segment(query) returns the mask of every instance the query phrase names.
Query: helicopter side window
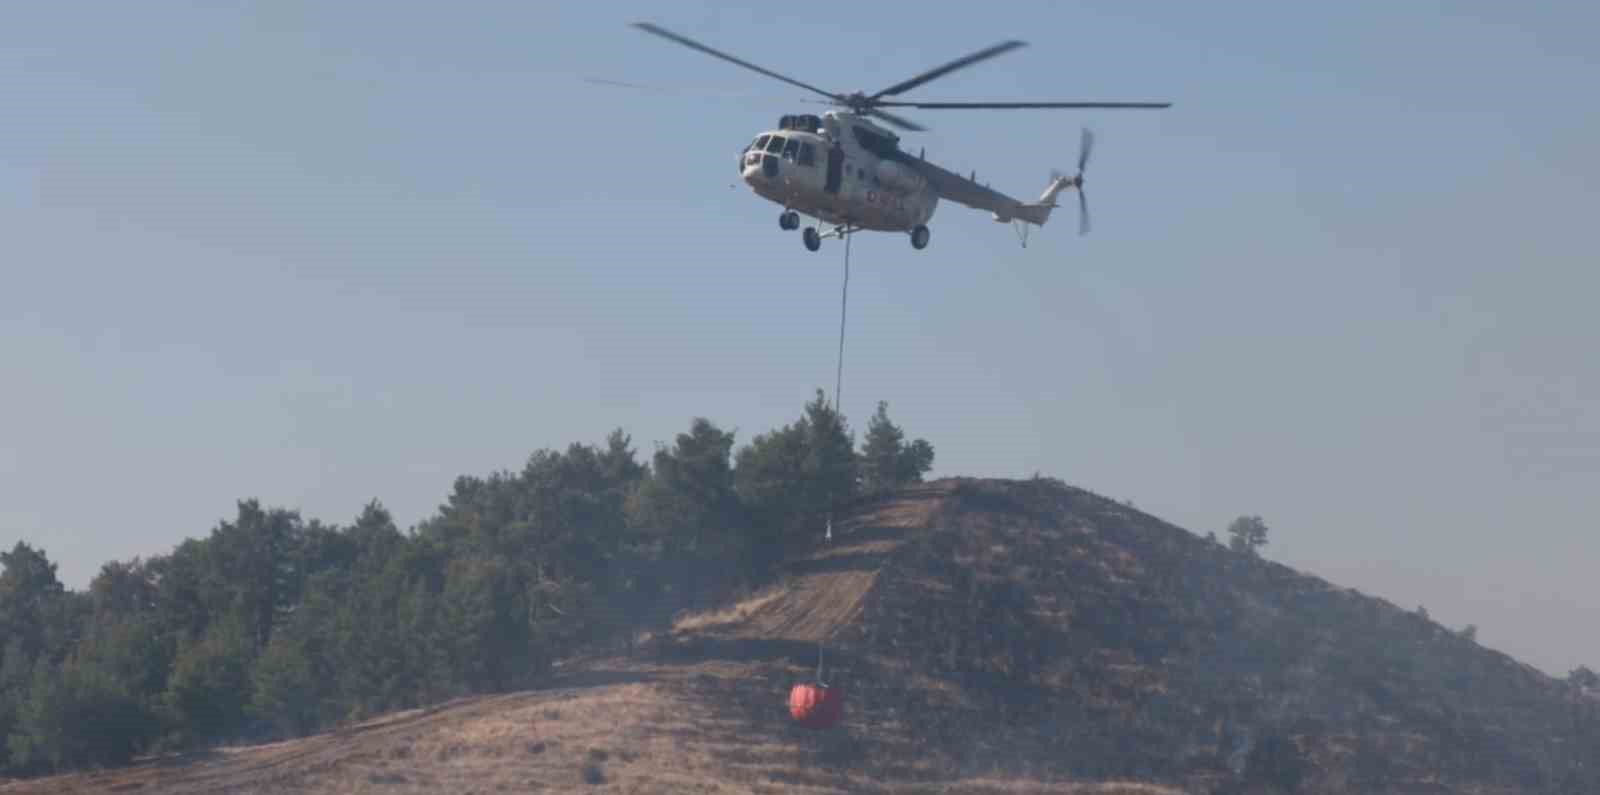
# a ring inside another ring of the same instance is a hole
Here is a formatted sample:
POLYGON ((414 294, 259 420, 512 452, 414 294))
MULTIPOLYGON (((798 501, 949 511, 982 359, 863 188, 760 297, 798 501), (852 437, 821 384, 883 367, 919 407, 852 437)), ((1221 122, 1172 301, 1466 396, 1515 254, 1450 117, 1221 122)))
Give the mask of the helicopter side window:
POLYGON ((800 143, 797 139, 789 138, 785 144, 782 153, 782 157, 787 160, 794 161, 798 154, 800 143))
POLYGON ((815 148, 810 142, 802 142, 799 150, 797 162, 803 166, 813 166, 815 163, 815 148))
POLYGON ((774 135, 769 140, 765 148, 765 152, 769 154, 779 154, 785 143, 785 138, 782 136, 774 135))

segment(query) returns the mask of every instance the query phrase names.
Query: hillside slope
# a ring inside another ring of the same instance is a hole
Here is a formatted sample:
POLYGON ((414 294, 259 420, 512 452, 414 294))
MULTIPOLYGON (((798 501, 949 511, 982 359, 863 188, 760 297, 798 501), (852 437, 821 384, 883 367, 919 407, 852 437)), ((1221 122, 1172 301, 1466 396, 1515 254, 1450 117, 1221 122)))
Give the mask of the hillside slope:
POLYGON ((1561 683, 1413 613, 1274 563, 1247 557, 1113 501, 1050 481, 964 481, 953 486, 934 527, 897 550, 883 565, 861 619, 844 632, 883 714, 902 713, 967 767, 1021 769, 1085 777, 1128 777, 1177 783, 1201 792, 1269 781, 1308 792, 1600 793, 1600 709, 1561 683), (911 673, 960 698, 936 710, 892 685, 895 667, 909 664, 911 673))
POLYGON ((1118 503, 1051 481, 954 480, 919 486, 860 508, 839 525, 835 541, 791 562, 780 582, 723 610, 681 617, 670 636, 644 644, 634 656, 567 661, 548 689, 466 699, 299 740, 149 761, 128 769, 15 783, 0 792, 110 791, 211 792, 478 792, 585 789, 625 792, 1070 792, 1137 793, 1250 791, 1507 793, 1599 791, 1600 713, 1550 678, 1403 610, 1265 561, 1248 559, 1118 503), (826 644, 825 678, 848 693, 844 724, 828 733, 793 726, 784 707, 789 686, 814 676, 819 642, 826 644))

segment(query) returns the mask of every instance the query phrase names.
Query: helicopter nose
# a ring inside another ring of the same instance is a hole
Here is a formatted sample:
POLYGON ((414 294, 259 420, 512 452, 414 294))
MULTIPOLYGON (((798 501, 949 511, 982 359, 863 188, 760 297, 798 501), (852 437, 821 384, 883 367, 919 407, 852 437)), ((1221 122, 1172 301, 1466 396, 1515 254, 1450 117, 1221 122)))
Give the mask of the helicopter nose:
POLYGON ((781 166, 777 157, 763 154, 756 158, 751 158, 746 161, 742 169, 741 175, 744 181, 748 184, 754 185, 778 179, 781 173, 781 166))

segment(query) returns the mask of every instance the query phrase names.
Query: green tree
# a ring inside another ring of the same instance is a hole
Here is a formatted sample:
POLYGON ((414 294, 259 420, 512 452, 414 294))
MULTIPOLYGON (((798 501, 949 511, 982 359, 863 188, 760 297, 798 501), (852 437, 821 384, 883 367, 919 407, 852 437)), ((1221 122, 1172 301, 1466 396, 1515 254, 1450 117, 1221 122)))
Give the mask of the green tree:
POLYGON ((281 632, 275 635, 250 672, 253 690, 248 712, 274 725, 280 733, 290 736, 300 736, 315 729, 319 724, 319 686, 324 680, 318 677, 313 660, 303 639, 293 638, 287 633, 281 632))
POLYGON ((7 740, 13 764, 23 768, 58 768, 127 763, 155 732, 155 716, 112 675, 94 665, 71 658, 58 669, 41 661, 36 665, 28 697, 18 711, 17 721, 7 740))
POLYGON ((441 618, 439 594, 444 586, 445 547, 440 541, 424 537, 408 540, 379 575, 340 606, 335 622, 338 649, 340 697, 350 716, 364 716, 391 709, 412 708, 454 695, 456 678, 450 653, 448 632, 441 618))
POLYGON ((18 540, 9 552, 0 552, 0 767, 12 764, 24 764, 35 758, 32 751, 26 749, 19 755, 9 750, 7 739, 31 713, 35 684, 34 670, 39 666, 51 669, 68 654, 78 631, 69 595, 57 577, 57 567, 42 550, 18 540))
POLYGON ((903 431, 888 418, 886 402, 880 400, 874 415, 869 421, 860 460, 861 470, 861 487, 864 492, 874 494, 892 490, 909 483, 920 482, 924 474, 931 469, 934 455, 932 445, 922 438, 906 443, 903 431))
POLYGON ((672 447, 656 450, 651 474, 629 503, 630 522, 657 540, 664 555, 671 557, 687 554, 720 557, 738 553, 737 522, 739 503, 735 493, 731 454, 735 436, 703 418, 695 418, 688 433, 678 434, 672 447))
POLYGON ((736 455, 735 488, 750 517, 750 524, 767 554, 755 562, 760 566, 771 564, 787 541, 820 531, 824 519, 835 506, 853 498, 859 490, 857 457, 843 418, 828 405, 820 389, 813 401, 806 403, 803 415, 795 422, 756 437, 736 455))
POLYGON ((555 657, 633 637, 640 623, 678 602, 677 584, 698 577, 716 586, 749 584, 784 553, 785 542, 816 540, 824 518, 866 488, 889 488, 919 480, 932 467, 933 449, 924 439, 908 443, 881 403, 860 455, 845 420, 818 390, 796 421, 757 438, 734 455, 736 435, 701 417, 648 464, 639 461, 626 433, 616 428, 599 444, 536 451, 520 470, 457 478, 445 505, 413 532, 402 534, 381 502, 370 500, 352 525, 342 528, 248 499, 237 501, 237 513, 163 556, 106 563, 84 592, 67 591, 44 553, 22 542, 0 553, 0 773, 123 762, 136 752, 230 739, 263 721, 290 735, 316 730, 338 719, 427 704, 462 693, 524 686, 548 671, 555 657))
POLYGON ((56 575, 57 567, 44 552, 18 540, 10 552, 0 552, 0 638, 22 640, 18 652, 30 661, 44 654, 56 657, 66 654, 65 639, 59 631, 64 628, 55 623, 67 593, 56 575))
POLYGON ((1576 687, 1587 689, 1600 688, 1600 676, 1586 666, 1580 666, 1570 672, 1567 680, 1576 687))
POLYGON ((627 496, 649 473, 647 467, 637 460, 636 452, 631 443, 631 437, 620 428, 616 428, 607 436, 605 449, 598 452, 597 461, 602 492, 612 500, 625 501, 627 496))
MULTIPOLYGON (((313 731, 351 711, 348 702, 339 693, 340 605, 349 597, 346 577, 339 571, 321 571, 310 578, 303 598, 287 621, 280 625, 250 671, 252 690, 246 713, 273 724, 282 734, 297 736, 313 731)), ((382 621, 383 616, 369 616, 367 620, 382 621)))
POLYGON ((404 543, 406 538, 399 532, 390 513, 378 500, 374 499, 365 506, 353 525, 344 532, 355 549, 354 569, 358 577, 358 585, 364 585, 379 574, 404 543))
POLYGON ((502 532, 503 540, 514 543, 517 548, 507 551, 515 558, 540 561, 579 581, 590 582, 604 578, 610 561, 623 544, 627 527, 625 484, 614 481, 611 476, 618 468, 606 453, 590 445, 573 444, 564 452, 544 449, 533 454, 519 476, 502 487, 509 492, 513 510, 502 532))
POLYGON ((135 615, 148 615, 157 611, 159 593, 155 577, 148 564, 136 557, 133 561, 124 563, 115 561, 105 563, 90 584, 89 591, 94 611, 97 616, 112 615, 120 617, 135 615))
POLYGON ((808 506, 815 506, 815 510, 831 510, 835 505, 853 498, 859 491, 859 464, 853 439, 844 417, 826 399, 822 390, 817 389, 814 400, 805 405, 806 457, 802 473, 808 493, 808 506))
POLYGON ((214 614, 224 612, 227 598, 219 579, 209 574, 209 539, 190 538, 183 541, 168 556, 153 558, 147 562, 148 575, 155 584, 156 596, 156 613, 164 630, 176 636, 197 637, 203 635, 214 614))
POLYGON ((109 677, 119 689, 153 710, 159 705, 159 694, 166 689, 176 650, 173 638, 162 630, 158 616, 150 611, 130 615, 100 614, 90 621, 73 655, 80 664, 90 666, 109 677))
POLYGON ((295 567, 301 530, 299 513, 282 509, 264 509, 256 499, 238 501, 236 520, 219 522, 207 540, 205 579, 212 615, 225 611, 236 612, 245 622, 246 639, 256 651, 266 646, 278 621, 298 599, 302 572, 295 567))
POLYGON ((414 649, 430 639, 406 635, 401 625, 401 607, 410 587, 401 566, 397 564, 366 580, 339 606, 334 628, 338 668, 336 673, 341 701, 350 717, 363 717, 391 708, 414 706, 420 677, 412 665, 414 649))
POLYGON ((7 639, 0 639, 0 773, 11 767, 12 761, 6 740, 14 729, 21 704, 25 701, 34 661, 30 658, 25 659, 22 638, 12 637, 7 639))
POLYGON ((1260 516, 1240 516, 1230 524, 1227 531, 1230 537, 1230 547, 1235 551, 1254 556, 1259 555, 1259 548, 1268 544, 1268 528, 1260 516))
POLYGON ((203 640, 180 643, 164 700, 164 705, 177 722, 179 742, 186 742, 227 737, 242 727, 252 695, 250 672, 255 660, 252 637, 253 617, 234 614, 215 621, 203 640))
POLYGON ((675 609, 698 604, 746 571, 756 538, 745 531, 741 504, 735 490, 731 454, 735 436, 703 418, 695 418, 687 432, 678 434, 673 445, 656 450, 650 475, 642 480, 628 502, 628 514, 638 552, 612 585, 611 621, 628 614, 642 617, 645 624, 659 627, 675 609), (653 560, 655 572, 650 572, 647 562, 653 560))
POLYGON ((441 597, 443 639, 450 659, 454 676, 465 692, 499 691, 526 682, 543 667, 538 661, 538 651, 528 618, 530 612, 526 597, 511 566, 498 558, 473 558, 456 559, 449 567, 445 589, 441 597))

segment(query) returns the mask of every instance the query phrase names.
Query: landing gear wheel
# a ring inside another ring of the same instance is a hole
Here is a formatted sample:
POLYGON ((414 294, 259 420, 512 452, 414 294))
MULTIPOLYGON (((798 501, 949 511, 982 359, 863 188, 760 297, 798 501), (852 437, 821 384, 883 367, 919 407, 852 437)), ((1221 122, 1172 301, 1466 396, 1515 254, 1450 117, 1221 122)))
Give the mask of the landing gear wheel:
POLYGON ((803 243, 808 250, 815 252, 820 248, 821 242, 820 234, 815 226, 805 228, 802 233, 803 243))
POLYGON ((779 219, 780 229, 787 231, 798 228, 800 224, 800 219, 797 212, 790 210, 781 214, 779 219))
POLYGON ((924 225, 918 225, 911 231, 911 243, 914 249, 920 250, 925 248, 928 244, 931 233, 929 229, 924 225))

